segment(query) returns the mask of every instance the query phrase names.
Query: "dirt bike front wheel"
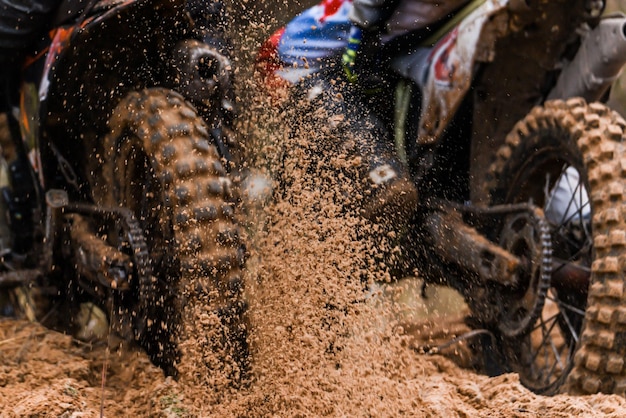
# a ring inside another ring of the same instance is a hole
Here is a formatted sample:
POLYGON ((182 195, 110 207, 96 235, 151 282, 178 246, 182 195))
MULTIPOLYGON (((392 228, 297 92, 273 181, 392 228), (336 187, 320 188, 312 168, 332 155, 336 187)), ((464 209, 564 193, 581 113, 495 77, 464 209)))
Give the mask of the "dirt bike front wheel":
MULTIPOLYGON (((117 296, 114 310, 118 316, 131 322, 135 336, 154 361, 169 373, 176 374, 184 364, 192 362, 199 373, 209 373, 208 369, 225 366, 231 375, 241 371, 239 366, 246 356, 246 330, 242 275, 244 252, 233 210, 231 183, 205 125, 194 109, 177 93, 160 87, 129 93, 115 109, 109 121, 110 132, 103 141, 101 151, 94 156, 99 159, 92 188, 95 202, 104 206, 129 208, 138 221, 145 236, 152 274, 151 280, 135 282, 129 293, 117 296), (222 352, 215 354, 227 364, 202 366, 202 362, 214 349, 222 352), (197 319, 211 317, 212 321, 197 319), (194 355, 195 359, 185 358, 194 355)), ((116 231, 111 227, 104 235, 108 241, 118 240, 116 231)))
MULTIPOLYGON (((513 128, 490 170, 487 181, 491 184, 491 204, 530 203, 542 209, 548 226, 552 249, 549 284, 538 287, 532 277, 523 278, 516 291, 501 289, 497 295, 503 306, 520 306, 518 311, 501 316, 499 321, 512 321, 513 325, 524 323, 524 316, 531 318, 526 329, 513 335, 499 332, 501 348, 510 369, 518 373, 523 384, 538 393, 550 394, 565 390, 574 393, 622 393, 626 390, 625 345, 620 339, 626 330, 626 303, 624 289, 626 250, 625 186, 626 182, 624 131, 626 124, 621 117, 602 104, 587 104, 578 98, 567 101, 553 101, 535 108, 513 128), (525 311, 523 300, 531 297, 541 298, 540 312, 525 311)), ((504 235, 513 233, 511 229, 503 228, 499 240, 515 240, 504 235)), ((523 256, 523 248, 518 246, 519 255, 523 256)))

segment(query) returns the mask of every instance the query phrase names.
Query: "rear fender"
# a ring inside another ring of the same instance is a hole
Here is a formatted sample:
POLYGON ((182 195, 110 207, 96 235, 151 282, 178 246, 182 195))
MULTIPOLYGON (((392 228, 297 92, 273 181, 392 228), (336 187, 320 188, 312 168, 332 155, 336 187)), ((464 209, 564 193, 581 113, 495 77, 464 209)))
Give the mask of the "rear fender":
MULTIPOLYGON (((126 0, 116 3, 110 10, 89 19, 83 24, 73 28, 72 33, 62 39, 59 31, 48 55, 44 77, 39 89, 41 128, 41 137, 44 144, 50 142, 58 153, 72 163, 74 172, 79 175, 91 169, 83 166, 85 158, 97 149, 99 139, 107 132, 107 122, 113 109, 121 99, 131 91, 166 85, 167 71, 171 50, 180 40, 191 37, 192 23, 185 10, 184 0, 126 0), (59 46, 58 52, 54 49, 57 41, 59 46)), ((46 163, 52 155, 42 155, 42 169, 41 178, 48 182, 47 187, 64 188, 61 184, 50 184, 51 179, 59 179, 58 167, 46 163)), ((79 179, 79 184, 88 184, 84 179, 79 179)))
POLYGON ((116 4, 112 9, 89 19, 79 26, 72 27, 69 34, 63 33, 67 29, 59 29, 53 39, 46 63, 46 68, 39 90, 39 100, 45 103, 41 110, 42 124, 46 127, 63 125, 70 128, 84 121, 86 126, 102 129, 111 110, 124 95, 132 90, 163 84, 169 51, 190 32, 192 24, 184 9, 184 0, 158 0, 154 1, 140 0, 125 0, 116 4))
POLYGON ((422 108, 418 136, 418 144, 423 145, 433 144, 439 139, 461 104, 471 85, 477 61, 490 61, 493 57, 493 52, 497 33, 502 30, 498 19, 494 19, 495 15, 506 11, 508 0, 487 0, 466 17, 443 38, 435 44, 427 59, 429 69, 423 88, 422 108))

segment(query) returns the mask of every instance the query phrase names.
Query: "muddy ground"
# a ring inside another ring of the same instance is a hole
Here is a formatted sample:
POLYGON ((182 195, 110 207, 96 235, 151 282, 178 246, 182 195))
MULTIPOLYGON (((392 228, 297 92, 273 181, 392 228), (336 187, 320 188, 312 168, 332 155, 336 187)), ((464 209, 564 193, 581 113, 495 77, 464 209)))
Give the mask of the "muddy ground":
MULTIPOLYGON (((340 369, 330 364, 325 354, 315 350, 315 343, 305 338, 300 341, 308 355, 300 358, 291 357, 282 350, 288 343, 276 341, 271 353, 275 370, 267 371, 247 388, 228 393, 221 402, 202 406, 208 395, 202 389, 185 387, 162 375, 141 352, 129 347, 107 347, 103 344, 86 345, 66 336, 27 322, 2 320, 0 324, 0 417, 175 417, 198 416, 250 417, 271 416, 361 416, 384 417, 406 416, 427 417, 622 417, 626 412, 626 400, 616 396, 598 395, 583 397, 560 396, 546 397, 534 395, 521 386, 516 375, 510 374, 489 378, 460 367, 448 357, 419 355, 392 337, 382 338, 364 336, 345 348, 350 353, 341 356, 351 360, 340 369)), ((448 324, 439 320, 424 325, 435 333, 448 334, 448 324)), ((453 321, 449 330, 459 326, 453 321)), ((273 331, 284 335, 284 329, 273 331)))
MULTIPOLYGON (((424 353, 427 349, 448 343, 468 330, 463 321, 466 311, 458 296, 443 288, 426 287, 427 300, 422 298, 419 278, 389 283, 389 275, 379 263, 381 247, 388 245, 384 230, 364 224, 360 218, 337 208, 334 198, 339 185, 323 178, 325 186, 306 176, 306 164, 288 164, 292 187, 266 205, 252 204, 242 211, 242 223, 247 234, 250 256, 245 278, 250 309, 251 374, 249 380, 240 386, 213 386, 166 378, 138 348, 113 336, 88 343, 24 320, 0 318, 0 417, 185 417, 192 416, 259 417, 351 416, 389 417, 404 416, 427 417, 626 417, 626 399, 611 395, 542 397, 525 390, 514 373, 491 378, 480 372, 479 358, 468 339, 448 346, 438 354, 424 353)), ((242 127, 242 133, 264 144, 254 161, 268 163, 284 144, 278 116, 256 113, 242 127)), ((248 51, 256 49, 259 39, 281 23, 280 17, 292 13, 299 5, 291 3, 275 7, 280 18, 268 17, 260 24, 250 25, 245 33, 248 51)), ((240 4, 256 11, 250 15, 257 16, 258 3, 245 1, 240 4)), ((260 99, 253 108, 266 109, 268 104, 260 99)), ((346 161, 331 161, 340 165, 346 161)))

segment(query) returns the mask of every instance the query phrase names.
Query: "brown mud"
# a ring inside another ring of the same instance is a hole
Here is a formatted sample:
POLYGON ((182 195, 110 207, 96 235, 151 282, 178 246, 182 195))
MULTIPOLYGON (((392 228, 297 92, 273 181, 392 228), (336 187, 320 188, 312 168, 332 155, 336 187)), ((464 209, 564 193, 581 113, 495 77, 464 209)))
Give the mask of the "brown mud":
MULTIPOLYGON (((428 300, 419 299, 419 282, 388 283, 388 274, 378 260, 381 247, 387 245, 384 229, 367 223, 337 203, 337 191, 348 187, 341 177, 332 178, 335 167, 349 168, 353 164, 339 156, 324 160, 331 169, 317 177, 308 176, 311 161, 301 150, 309 146, 307 137, 290 146, 284 160, 290 185, 267 206, 251 205, 243 222, 248 231, 250 256, 246 277, 249 304, 251 354, 253 359, 249 381, 237 387, 224 385, 218 376, 207 376, 205 383, 183 377, 178 381, 163 376, 140 350, 113 337, 90 345, 32 323, 4 319, 0 323, 0 417, 96 417, 100 416, 177 417, 199 416, 244 417, 370 416, 375 417, 413 416, 418 417, 621 417, 626 415, 626 399, 611 395, 542 397, 525 390, 514 373, 491 378, 471 370, 476 358, 464 341, 450 346, 440 355, 423 354, 420 348, 438 346, 465 332, 462 304, 446 290, 427 288, 428 300)), ((274 143, 263 150, 269 155, 285 147, 279 130, 272 130, 274 143)), ((262 126, 260 120, 250 126, 262 126)))
MULTIPOLYGON (((270 167, 278 161, 284 163, 287 188, 274 194, 272 203, 251 202, 241 216, 247 235, 250 255, 245 277, 249 304, 250 340, 252 363, 248 381, 232 386, 213 376, 199 382, 183 375, 179 381, 164 376, 141 350, 112 336, 90 344, 23 320, 0 319, 0 417, 187 417, 192 416, 247 417, 369 416, 374 417, 621 417, 626 416, 626 399, 611 395, 542 397, 524 389, 515 373, 491 378, 475 371, 476 355, 466 341, 450 344, 439 354, 426 354, 423 349, 441 345, 468 331, 463 322, 464 308, 457 296, 444 289, 427 287, 428 300, 420 298, 421 284, 416 278, 393 283, 381 262, 381 252, 394 254, 393 241, 382 226, 368 224, 337 201, 338 196, 355 194, 355 185, 332 172, 338 167, 349 171, 355 162, 341 155, 329 156, 321 164, 306 157, 313 133, 303 130, 297 138, 287 138, 283 115, 256 111, 249 114, 241 130, 250 138, 250 164, 257 168, 270 167), (331 169, 310 177, 311 166, 331 169)), ((272 20, 250 29, 251 39, 259 39, 277 23, 272 20)), ((267 110, 271 105, 258 97, 251 108, 267 110)), ((247 46, 253 51, 259 44, 255 40, 247 46)))

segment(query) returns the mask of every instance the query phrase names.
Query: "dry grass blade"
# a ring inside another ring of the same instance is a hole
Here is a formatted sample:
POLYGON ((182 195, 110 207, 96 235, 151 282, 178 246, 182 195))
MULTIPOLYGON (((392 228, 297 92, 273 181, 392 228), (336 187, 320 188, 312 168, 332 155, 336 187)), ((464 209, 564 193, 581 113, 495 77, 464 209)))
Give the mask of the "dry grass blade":
MULTIPOLYGON (((100 413, 100 417, 103 418, 104 416, 104 408, 105 388, 107 376, 107 371, 108 363, 110 352, 110 337, 112 328, 111 321, 109 321, 109 328, 108 332, 107 341, 102 369, 101 386, 101 396, 100 413)), ((109 318, 113 318, 113 306, 112 303, 109 314, 109 318)))

